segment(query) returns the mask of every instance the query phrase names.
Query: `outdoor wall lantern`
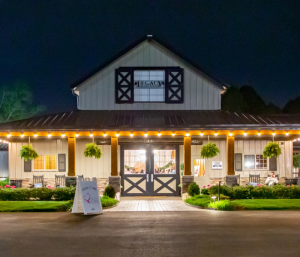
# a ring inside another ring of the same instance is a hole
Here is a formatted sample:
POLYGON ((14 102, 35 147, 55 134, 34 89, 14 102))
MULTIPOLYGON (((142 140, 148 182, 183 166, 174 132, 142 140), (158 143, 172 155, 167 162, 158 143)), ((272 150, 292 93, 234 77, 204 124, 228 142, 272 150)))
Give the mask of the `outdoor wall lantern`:
POLYGON ((216 196, 212 196, 211 199, 215 200, 214 201, 215 203, 216 196))

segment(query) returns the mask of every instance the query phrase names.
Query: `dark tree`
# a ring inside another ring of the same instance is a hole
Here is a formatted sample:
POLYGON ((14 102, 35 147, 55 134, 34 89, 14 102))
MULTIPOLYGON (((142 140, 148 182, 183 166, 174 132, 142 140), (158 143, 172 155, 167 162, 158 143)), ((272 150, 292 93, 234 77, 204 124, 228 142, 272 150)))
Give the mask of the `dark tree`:
POLYGON ((300 96, 299 96, 294 99, 289 100, 285 106, 284 105, 283 111, 284 113, 291 114, 300 114, 300 96))
POLYGON ((240 88, 240 91, 246 104, 245 112, 251 114, 261 114, 263 113, 265 108, 266 108, 266 105, 264 101, 260 95, 253 89, 253 87, 246 85, 245 85, 240 88))
POLYGON ((262 113, 262 114, 269 115, 278 114, 282 113, 282 110, 277 106, 272 103, 268 103, 270 104, 267 104, 265 108, 262 113))
POLYGON ((240 91, 236 86, 230 86, 222 96, 221 101, 221 109, 225 111, 236 112, 244 112, 246 108, 245 103, 243 96, 240 91))

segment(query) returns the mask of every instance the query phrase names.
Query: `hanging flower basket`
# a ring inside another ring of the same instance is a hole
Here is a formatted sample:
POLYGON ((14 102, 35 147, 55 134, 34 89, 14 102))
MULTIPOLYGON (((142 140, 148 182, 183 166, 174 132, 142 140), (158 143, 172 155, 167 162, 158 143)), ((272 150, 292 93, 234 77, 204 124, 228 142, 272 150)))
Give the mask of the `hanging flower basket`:
POLYGON ((208 144, 202 146, 202 148, 200 154, 202 158, 212 158, 218 155, 218 153, 220 153, 219 149, 218 148, 215 143, 212 143, 208 142, 208 144))
POLYGON ((278 143, 274 142, 269 142, 265 148, 264 147, 263 156, 265 158, 271 158, 273 155, 276 159, 279 155, 283 154, 282 153, 281 149, 278 143))
POLYGON ((32 148, 32 144, 28 144, 30 145, 25 145, 21 147, 20 154, 21 159, 24 158, 26 162, 28 158, 29 159, 31 159, 29 160, 35 159, 39 156, 36 151, 32 148))
POLYGON ((84 152, 85 157, 95 157, 96 159, 100 159, 103 153, 101 148, 100 148, 94 143, 88 143, 90 144, 86 144, 86 148, 84 152))

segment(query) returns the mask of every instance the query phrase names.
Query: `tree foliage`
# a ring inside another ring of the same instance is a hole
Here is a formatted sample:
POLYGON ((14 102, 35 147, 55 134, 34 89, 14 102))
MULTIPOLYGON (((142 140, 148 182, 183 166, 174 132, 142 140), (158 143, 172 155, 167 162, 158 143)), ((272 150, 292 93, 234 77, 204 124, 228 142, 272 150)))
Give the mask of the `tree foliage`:
POLYGON ((300 153, 296 154, 293 156, 293 167, 296 168, 300 168, 300 153))
POLYGON ((96 159, 100 159, 103 153, 101 148, 100 148, 94 143, 88 143, 90 144, 86 144, 86 148, 84 152, 85 157, 95 157, 96 159))
POLYGON ((281 149, 278 143, 274 142, 269 142, 265 148, 264 147, 263 156, 265 158, 271 158, 273 155, 276 159, 279 155, 283 154, 282 153, 281 149))
POLYGON ((202 146, 202 148, 200 154, 202 158, 212 158, 218 155, 219 152, 220 154, 220 151, 216 145, 215 143, 208 142, 208 144, 202 146))
POLYGON ((17 81, 9 85, 0 86, 0 123, 28 118, 37 114, 45 110, 45 106, 35 105, 33 102, 33 95, 31 91, 26 83, 19 81, 17 81))
POLYGON ((283 111, 284 113, 291 114, 300 114, 300 96, 299 96, 294 99, 288 101, 286 105, 284 106, 283 111))
POLYGON ((21 147, 20 154, 21 159, 24 158, 26 162, 28 158, 29 159, 31 159, 29 160, 35 159, 39 156, 36 151, 32 148, 32 144, 28 144, 30 145, 24 145, 21 147))

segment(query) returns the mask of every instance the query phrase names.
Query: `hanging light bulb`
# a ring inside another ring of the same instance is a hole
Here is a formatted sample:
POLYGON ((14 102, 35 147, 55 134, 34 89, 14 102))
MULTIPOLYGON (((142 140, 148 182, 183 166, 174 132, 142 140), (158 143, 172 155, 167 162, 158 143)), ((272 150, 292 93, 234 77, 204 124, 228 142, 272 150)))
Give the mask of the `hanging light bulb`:
POLYGON ((130 137, 133 137, 134 136, 132 132, 130 135, 130 137))
POLYGON ((65 137, 65 133, 63 133, 62 135, 63 139, 65 137))
POLYGON ((200 136, 203 136, 203 133, 200 133, 200 136))
POLYGON ((286 135, 287 136, 290 134, 287 132, 286 135))
POLYGON ((52 136, 49 132, 48 137, 49 138, 52 136))
POLYGON ((230 137, 233 136, 233 133, 230 132, 229 135, 230 137))
POLYGON ((105 133, 102 135, 105 137, 108 135, 105 133))
POLYGON ((245 132, 242 134, 245 136, 247 136, 247 133, 245 132))
POLYGON ((216 136, 218 136, 218 133, 213 134, 216 136))
POLYGON ((12 136, 9 134, 6 136, 9 138, 12 136))
POLYGON ((173 138, 175 135, 175 133, 172 133, 173 138))
POLYGON ((76 132, 75 137, 79 137, 79 134, 77 133, 76 132))
POLYGON ((117 132, 116 137, 119 137, 121 135, 118 133, 117 132))
POLYGON ((186 133, 186 137, 189 137, 191 135, 188 133, 186 133))
POLYGON ((93 137, 93 134, 91 132, 89 136, 92 137, 93 137))
POLYGON ((146 133, 145 132, 144 137, 148 137, 148 134, 146 133))
POLYGON ((273 135, 274 136, 275 136, 275 132, 271 134, 273 135))
POLYGON ((34 134, 35 139, 38 135, 36 134, 34 134))
POLYGON ((24 134, 21 134, 21 138, 25 137, 24 136, 24 134))
POLYGON ((258 136, 261 136, 261 133, 259 131, 258 136))
POLYGON ((159 138, 161 135, 160 131, 158 134, 159 138))

